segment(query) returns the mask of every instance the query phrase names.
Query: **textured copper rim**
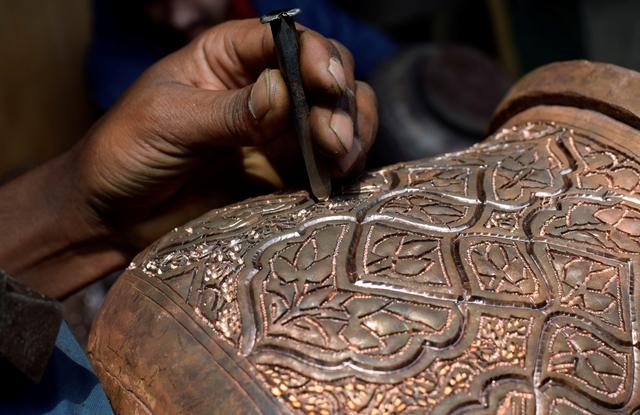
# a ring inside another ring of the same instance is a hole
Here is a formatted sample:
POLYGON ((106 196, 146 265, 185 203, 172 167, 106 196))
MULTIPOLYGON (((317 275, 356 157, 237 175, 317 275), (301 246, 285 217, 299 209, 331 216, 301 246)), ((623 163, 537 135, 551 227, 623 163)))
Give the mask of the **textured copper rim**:
POLYGON ((495 112, 489 127, 489 132, 493 133, 512 117, 529 108, 540 105, 561 105, 597 111, 636 128, 640 128, 640 73, 609 64, 580 61, 569 61, 546 65, 528 74, 512 87, 495 112))

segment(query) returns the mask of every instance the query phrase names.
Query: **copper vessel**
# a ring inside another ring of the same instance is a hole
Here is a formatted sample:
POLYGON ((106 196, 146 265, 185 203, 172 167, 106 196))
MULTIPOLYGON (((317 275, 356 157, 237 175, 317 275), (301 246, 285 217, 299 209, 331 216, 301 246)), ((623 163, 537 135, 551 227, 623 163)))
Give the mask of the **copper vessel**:
POLYGON ((305 192, 258 197, 211 212, 170 233, 139 254, 111 290, 95 322, 89 342, 90 356, 116 412, 123 414, 389 414, 393 413, 468 414, 629 414, 640 409, 640 350, 638 342, 640 231, 640 74, 613 66, 580 61, 548 65, 526 76, 511 90, 494 115, 489 138, 461 152, 395 165, 369 173, 328 202, 314 203, 305 192))

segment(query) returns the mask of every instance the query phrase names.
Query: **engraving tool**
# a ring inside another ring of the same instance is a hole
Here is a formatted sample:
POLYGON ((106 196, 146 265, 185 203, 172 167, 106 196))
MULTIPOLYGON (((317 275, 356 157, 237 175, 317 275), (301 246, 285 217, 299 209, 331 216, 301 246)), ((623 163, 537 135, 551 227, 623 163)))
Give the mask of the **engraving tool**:
POLYGON ((329 199, 331 192, 331 181, 330 174, 325 161, 322 156, 315 153, 313 146, 308 119, 309 115, 309 109, 303 86, 299 61, 299 49, 298 36, 293 17, 302 11, 298 8, 273 11, 260 18, 261 23, 269 23, 273 36, 280 69, 287 87, 292 108, 294 125, 304 160, 312 193, 315 198, 321 201, 329 199))

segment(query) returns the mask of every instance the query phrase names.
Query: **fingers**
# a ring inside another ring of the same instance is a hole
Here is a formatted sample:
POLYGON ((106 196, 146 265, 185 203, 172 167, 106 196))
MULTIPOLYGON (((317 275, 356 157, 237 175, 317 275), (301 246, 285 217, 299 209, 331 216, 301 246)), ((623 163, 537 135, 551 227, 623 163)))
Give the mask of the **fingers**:
POLYGON ((311 130, 317 147, 326 155, 333 159, 338 159, 350 152, 353 146, 354 138, 354 125, 350 114, 343 110, 325 107, 316 106, 311 109, 309 120, 311 130))
POLYGON ((214 139, 216 145, 222 144, 235 146, 244 145, 262 145, 282 135, 289 126, 289 100, 285 83, 279 70, 271 69, 265 69, 254 84, 240 90, 212 93, 210 108, 214 115, 203 114, 204 120, 210 122, 206 126, 208 135, 214 139))
MULTIPOLYGON (((255 19, 225 23, 210 30, 186 49, 191 59, 169 59, 174 65, 164 64, 173 71, 182 71, 190 80, 185 84, 192 86, 192 90, 182 98, 183 104, 172 95, 172 102, 167 105, 174 114, 174 119, 189 120, 194 127, 189 135, 177 130, 174 135, 207 145, 259 145, 270 141, 290 130, 289 100, 285 83, 278 69, 263 69, 277 65, 273 40, 269 26, 260 24, 255 19), (183 61, 192 62, 186 67, 178 64, 183 61)), ((309 121, 316 145, 323 152, 338 162, 340 175, 352 171, 371 146, 377 123, 375 98, 369 86, 355 81, 353 56, 344 46, 300 25, 300 65, 308 101, 311 105, 309 121)), ((181 122, 182 128, 188 128, 186 122, 181 122)), ((188 146, 193 142, 184 142, 188 146)))
POLYGON ((243 88, 233 90, 213 91, 172 83, 164 83, 151 94, 153 99, 134 102, 129 107, 137 108, 145 114, 153 114, 153 122, 145 123, 156 126, 156 134, 180 148, 187 149, 221 146, 254 146, 266 143, 282 135, 289 127, 289 99, 284 81, 279 70, 265 69, 254 83, 243 88))
POLYGON ((333 39, 330 39, 331 47, 331 55, 329 71, 332 72, 332 65, 341 64, 346 75, 346 89, 342 92, 355 91, 355 64, 353 56, 347 48, 339 42, 333 39))
POLYGON ((378 112, 376 95, 373 89, 366 83, 358 81, 356 84, 356 105, 358 109, 357 122, 359 134, 359 138, 361 143, 364 155, 367 154, 374 142, 378 128, 378 112))
POLYGON ((357 122, 354 126, 352 115, 340 108, 321 106, 312 107, 309 121, 316 145, 322 152, 336 161, 334 176, 341 177, 348 175, 361 168, 366 156, 372 145, 377 131, 378 120, 375 94, 370 86, 362 82, 355 82, 355 97, 353 98, 357 122))
MULTIPOLYGON (((176 67, 192 85, 214 90, 239 88, 251 84, 264 68, 277 68, 277 60, 273 38, 269 24, 260 24, 257 18, 223 23, 207 31, 185 49, 184 54, 178 54, 174 60, 176 67), (181 63, 188 60, 193 63, 186 68, 181 63)), ((344 47, 330 41, 318 33, 310 30, 301 25, 296 25, 300 32, 300 62, 305 88, 313 95, 313 99, 328 102, 335 102, 347 87, 353 89, 353 58, 344 47)))
MULTIPOLYGON (((376 97, 370 86, 362 82, 355 81, 354 74, 354 60, 350 52, 338 42, 329 39, 329 48, 330 60, 328 71, 340 86, 341 90, 338 100, 329 106, 324 105, 312 107, 310 117, 310 125, 313 132, 316 144, 323 152, 337 161, 331 174, 335 177, 346 177, 362 169, 365 163, 367 154, 373 143, 378 123, 376 97)), ((316 90, 314 96, 317 100, 320 91, 316 90)), ((320 51, 324 50, 318 45, 315 50, 320 51)), ((306 42, 318 41, 314 37, 306 42)))
POLYGON ((355 148, 339 162, 340 169, 343 177, 348 176, 361 171, 364 167, 366 161, 366 157, 373 143, 377 133, 378 123, 377 101, 373 90, 367 83, 357 81, 356 84, 356 94, 355 98, 357 110, 357 121, 359 150, 355 148))
POLYGON ((185 52, 194 64, 189 70, 188 74, 189 82, 196 86, 203 86, 210 89, 233 89, 243 87, 252 83, 265 68, 277 68, 277 59, 273 39, 269 25, 262 24, 256 19, 231 21, 217 25, 204 33, 187 47, 185 52))
POLYGON ((353 59, 348 51, 342 46, 310 30, 306 30, 300 33, 300 66, 304 84, 310 100, 317 103, 335 105, 345 93, 349 89, 353 90, 354 86, 353 59))
POLYGON ((310 124, 315 140, 316 146, 328 156, 336 160, 342 161, 348 154, 359 154, 361 145, 357 142, 358 126, 356 122, 358 109, 355 100, 356 82, 354 76, 354 62, 351 53, 341 44, 318 35, 314 32, 306 31, 301 34, 300 39, 302 47, 301 52, 301 68, 305 84, 309 97, 313 104, 310 114, 310 124))

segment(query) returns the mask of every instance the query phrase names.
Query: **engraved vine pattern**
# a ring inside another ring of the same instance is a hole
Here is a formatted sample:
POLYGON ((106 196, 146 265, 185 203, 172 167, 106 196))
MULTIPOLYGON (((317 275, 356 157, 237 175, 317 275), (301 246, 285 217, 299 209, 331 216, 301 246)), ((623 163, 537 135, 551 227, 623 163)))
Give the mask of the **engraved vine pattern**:
POLYGON ((427 160, 405 163, 370 173, 327 203, 314 203, 303 193, 262 197, 213 212, 168 234, 131 265, 131 272, 168 286, 210 331, 213 339, 224 342, 250 362, 257 380, 282 407, 292 413, 321 414, 464 413, 535 414, 631 412, 640 408, 637 321, 638 312, 637 273, 640 255, 640 163, 625 150, 587 132, 547 121, 509 127, 467 150, 427 160))

